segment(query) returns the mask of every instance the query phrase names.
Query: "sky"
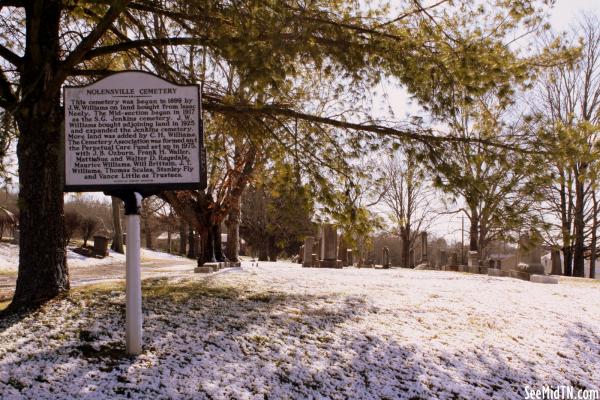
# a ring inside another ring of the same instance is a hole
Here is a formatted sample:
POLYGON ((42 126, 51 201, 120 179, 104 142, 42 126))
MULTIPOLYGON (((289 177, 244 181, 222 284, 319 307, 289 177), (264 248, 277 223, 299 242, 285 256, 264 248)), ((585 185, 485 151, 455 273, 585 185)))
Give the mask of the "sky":
POLYGON ((553 27, 558 30, 565 30, 571 23, 575 21, 578 15, 582 13, 594 13, 600 17, 600 0, 558 0, 552 12, 551 19, 550 21, 553 27))

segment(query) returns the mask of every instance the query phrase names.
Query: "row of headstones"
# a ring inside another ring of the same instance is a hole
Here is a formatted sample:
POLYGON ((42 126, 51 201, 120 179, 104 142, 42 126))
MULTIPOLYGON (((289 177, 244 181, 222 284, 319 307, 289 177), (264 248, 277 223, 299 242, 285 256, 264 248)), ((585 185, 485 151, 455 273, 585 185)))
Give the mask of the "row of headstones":
POLYGON ((305 238, 304 245, 301 246, 298 258, 303 267, 338 268, 353 265, 353 254, 351 249, 348 248, 346 256, 344 261, 338 259, 338 237, 336 225, 331 224, 323 224, 321 227, 321 236, 318 240, 314 237, 309 237, 305 238))
MULTIPOLYGON (((345 249, 339 248, 339 252, 344 250, 345 254, 338 254, 338 236, 336 226, 331 224, 325 224, 321 226, 321 238, 310 237, 306 237, 304 243, 300 248, 297 259, 299 263, 306 267, 340 268, 354 265, 354 258, 352 249, 345 249)), ((427 232, 422 232, 419 236, 417 251, 417 259, 419 264, 427 263, 427 232)), ((390 249, 387 247, 382 248, 382 268, 391 268, 390 249)), ((363 266, 374 267, 374 262, 366 261, 366 265, 356 265, 359 267, 363 266)), ((413 250, 411 248, 410 257, 413 261, 415 257, 413 250)))
MULTIPOLYGON (((554 277, 545 275, 544 268, 536 254, 528 250, 523 251, 519 256, 519 261, 516 266, 508 269, 503 269, 501 260, 497 259, 480 260, 478 252, 473 250, 469 252, 467 265, 458 265, 458 256, 456 252, 450 253, 449 261, 446 251, 440 250, 440 264, 427 269, 437 269, 445 271, 450 271, 480 274, 486 274, 490 276, 503 277, 509 277, 539 283, 550 283, 554 284, 558 283, 558 279, 554 277)), ((553 256, 553 266, 556 262, 553 256)))

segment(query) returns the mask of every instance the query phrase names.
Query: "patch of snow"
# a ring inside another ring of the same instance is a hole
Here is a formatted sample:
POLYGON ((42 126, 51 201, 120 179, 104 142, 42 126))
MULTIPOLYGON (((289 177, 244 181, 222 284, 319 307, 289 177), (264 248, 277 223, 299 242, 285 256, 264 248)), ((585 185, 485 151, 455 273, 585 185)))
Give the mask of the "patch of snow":
POLYGON ((185 257, 160 251, 150 250, 142 247, 140 256, 141 254, 142 261, 146 260, 190 260, 185 257))
MULTIPOLYGON (((73 251, 74 247, 67 248, 67 262, 69 267, 89 267, 116 264, 123 264, 126 260, 125 255, 113 251, 109 249, 109 256, 101 258, 86 257, 73 251)), ((18 267, 19 251, 19 245, 8 243, 0 243, 0 271, 17 271, 18 267)), ((190 261, 185 257, 142 248, 141 255, 142 262, 157 260, 173 260, 190 261)))
POLYGON ((0 271, 16 271, 18 267, 18 262, 19 246, 10 243, 2 242, 0 244, 0 271))
POLYGON ((578 388, 597 389, 600 381, 600 287, 597 282, 544 285, 512 279, 436 271, 353 269, 334 270, 301 268, 298 264, 259 262, 257 267, 243 261, 243 267, 171 281, 146 281, 144 296, 144 353, 131 359, 122 355, 124 336, 124 296, 120 291, 71 294, 70 298, 51 302, 42 310, 18 320, 0 321, 0 391, 3 399, 102 398, 129 398, 260 399, 264 398, 315 399, 492 398, 523 399, 525 387, 540 389, 545 385, 572 385, 578 388))
MULTIPOLYGON (((168 240, 169 235, 168 232, 163 232, 157 236, 156 239, 159 240, 168 240)), ((172 241, 179 240, 180 236, 179 233, 173 232, 171 234, 171 239, 172 241)))
POLYGON ((124 254, 121 254, 109 249, 109 255, 103 258, 99 258, 87 257, 77 253, 73 251, 73 248, 67 248, 67 263, 69 267, 90 267, 103 265, 118 264, 125 263, 126 258, 124 254))

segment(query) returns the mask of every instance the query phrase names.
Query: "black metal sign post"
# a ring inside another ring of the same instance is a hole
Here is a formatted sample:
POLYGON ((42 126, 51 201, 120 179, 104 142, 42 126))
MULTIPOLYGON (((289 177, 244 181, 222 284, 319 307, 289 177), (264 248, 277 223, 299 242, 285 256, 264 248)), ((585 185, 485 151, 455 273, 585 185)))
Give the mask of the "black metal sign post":
POLYGON ((203 140, 199 87, 195 85, 187 86, 174 84, 150 73, 139 71, 126 71, 113 74, 87 86, 64 88, 65 129, 65 191, 101 191, 124 201, 127 219, 126 262, 126 349, 129 354, 139 354, 142 350, 142 322, 140 244, 140 207, 143 198, 167 190, 206 189, 206 159, 203 140))

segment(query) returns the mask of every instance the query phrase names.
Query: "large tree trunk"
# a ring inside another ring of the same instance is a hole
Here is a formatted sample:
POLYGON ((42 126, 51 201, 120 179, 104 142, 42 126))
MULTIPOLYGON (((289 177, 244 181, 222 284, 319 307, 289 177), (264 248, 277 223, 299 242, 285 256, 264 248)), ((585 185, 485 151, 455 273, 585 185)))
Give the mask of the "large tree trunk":
POLYGON ((221 229, 220 224, 214 224, 211 228, 212 244, 214 249, 215 259, 219 262, 223 262, 227 261, 224 255, 222 250, 221 235, 221 229))
POLYGON ((69 280, 66 258, 64 234, 62 181, 59 173, 63 168, 61 161, 61 134, 63 115, 60 105, 60 91, 53 81, 60 61, 58 31, 60 16, 60 2, 24 2, 26 15, 26 45, 20 83, 23 98, 15 114, 20 133, 17 151, 19 166, 20 246, 19 269, 16 288, 10 309, 15 310, 35 306, 69 289, 69 280))
POLYGON ((410 268, 410 230, 408 229, 402 229, 401 232, 402 247, 401 252, 401 266, 405 268, 410 268))
POLYGON ((268 251, 269 261, 276 262, 278 256, 279 250, 276 245, 275 240, 275 238, 271 237, 268 242, 268 251))
POLYGON ((168 249, 167 252, 170 253, 172 252, 172 234, 171 227, 170 224, 167 228, 167 245, 168 249))
POLYGON ((241 195, 237 200, 233 202, 226 221, 227 231, 226 255, 229 260, 235 262, 239 262, 239 252, 240 246, 239 233, 239 229, 241 222, 241 195))
POLYGON ((188 225, 188 232, 187 236, 188 242, 188 250, 187 257, 193 259, 197 258, 197 248, 193 227, 190 225, 188 225))
POLYGON ((590 263, 589 278, 595 279, 595 270, 596 256, 597 240, 598 218, 598 212, 599 212, 597 199, 595 190, 592 188, 593 213, 592 227, 591 250, 590 263))
POLYGON ((580 277, 584 277, 584 244, 585 236, 584 207, 584 183, 579 178, 579 173, 575 180, 576 196, 575 214, 574 219, 575 235, 573 255, 573 276, 580 277))
POLYGON ((268 242, 269 241, 266 240, 262 241, 260 246, 258 250, 259 251, 258 256, 258 260, 261 261, 268 261, 268 257, 269 251, 268 246, 268 242))
MULTIPOLYGON (((479 245, 478 241, 479 235, 479 217, 477 209, 475 207, 471 207, 470 223, 469 238, 469 251, 479 251, 479 245)), ((461 257, 462 259, 462 254, 461 257)))
POLYGON ((115 197, 112 197, 112 217, 114 232, 113 241, 111 247, 113 251, 123 254, 124 253, 123 244, 123 233, 120 215, 120 202, 122 201, 115 197))
POLYGON ((571 220, 570 213, 571 195, 570 197, 571 191, 567 190, 565 173, 561 169, 560 205, 561 209, 561 223, 563 246, 562 245, 563 257, 563 274, 566 276, 572 276, 572 258, 571 235, 571 220))
POLYGON ((149 219, 150 219, 148 215, 147 214, 143 221, 145 236, 145 240, 146 248, 151 249, 153 249, 153 246, 152 233, 149 219))

